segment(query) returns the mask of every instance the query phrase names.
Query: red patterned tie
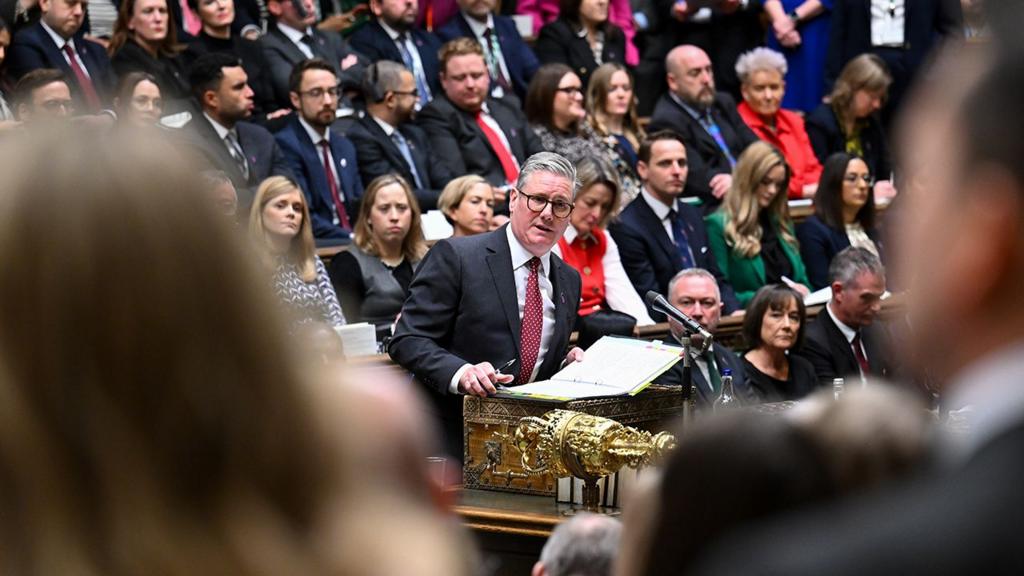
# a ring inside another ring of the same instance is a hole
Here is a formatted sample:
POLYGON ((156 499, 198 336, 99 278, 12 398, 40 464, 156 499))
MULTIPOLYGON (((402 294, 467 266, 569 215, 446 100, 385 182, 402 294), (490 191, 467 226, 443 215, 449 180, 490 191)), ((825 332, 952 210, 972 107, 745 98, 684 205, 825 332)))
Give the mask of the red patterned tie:
POLYGON ((347 230, 351 230, 351 228, 344 202, 341 200, 339 188, 335 179, 333 171, 330 166, 331 162, 329 152, 329 144, 327 140, 321 140, 323 156, 323 163, 330 192, 334 201, 340 226, 347 230))
POLYGON ((861 339, 858 331, 851 342, 855 355, 856 359, 860 367, 862 373, 865 378, 870 375, 870 365, 861 346, 861 339))
POLYGON ((94 86, 90 78, 79 64, 74 51, 70 44, 65 43, 63 49, 70 62, 71 67, 91 113, 101 110, 101 103, 94 86))
POLYGON ((529 382, 535 366, 539 352, 543 321, 543 309, 538 280, 538 269, 541 261, 536 257, 532 257, 527 263, 529 270, 526 291, 526 298, 521 326, 521 365, 518 383, 523 384, 529 382))
POLYGON ((511 152, 503 142, 498 134, 488 125, 483 116, 483 111, 479 111, 476 116, 476 122, 478 126, 484 134, 490 146, 497 156, 502 167, 506 180, 510 184, 514 184, 518 177, 519 171, 511 152))

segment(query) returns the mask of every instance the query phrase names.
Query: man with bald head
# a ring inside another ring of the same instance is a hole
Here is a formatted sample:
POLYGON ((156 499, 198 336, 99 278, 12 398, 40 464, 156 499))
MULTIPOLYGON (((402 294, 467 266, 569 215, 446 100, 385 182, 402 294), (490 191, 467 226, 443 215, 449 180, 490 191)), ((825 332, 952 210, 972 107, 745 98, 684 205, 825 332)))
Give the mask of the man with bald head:
POLYGON ((690 167, 684 196, 697 196, 703 200, 707 209, 717 208, 731 184, 731 173, 736 160, 749 144, 757 141, 757 136, 747 127, 738 114, 734 99, 726 93, 716 91, 711 59, 703 50, 693 45, 682 45, 673 49, 666 58, 667 81, 670 91, 660 98, 653 112, 648 131, 668 129, 679 133, 685 140, 690 167))

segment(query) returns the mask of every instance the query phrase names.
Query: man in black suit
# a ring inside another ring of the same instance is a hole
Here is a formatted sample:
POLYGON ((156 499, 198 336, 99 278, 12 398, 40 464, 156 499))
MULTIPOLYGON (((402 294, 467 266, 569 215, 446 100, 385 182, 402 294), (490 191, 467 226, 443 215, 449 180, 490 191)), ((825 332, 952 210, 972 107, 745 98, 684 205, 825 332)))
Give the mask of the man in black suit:
POLYGON ((272 175, 280 175, 294 178, 273 136, 263 127, 243 121, 251 117, 253 106, 253 94, 239 60, 224 53, 211 53, 199 57, 193 65, 190 75, 192 89, 202 111, 201 115, 194 117, 185 127, 187 143, 207 161, 210 167, 222 170, 230 177, 238 192, 240 211, 245 215, 253 199, 255 188, 266 178, 272 175))
POLYGON ((905 182, 928 182, 927 187, 907 195, 898 246, 899 270, 906 275, 910 322, 914 329, 906 358, 935 377, 943 394, 941 403, 951 410, 971 406, 956 434, 939 434, 941 465, 917 481, 784 520, 764 529, 733 533, 697 573, 719 575, 801 575, 928 574, 934 576, 962 574, 1018 574, 1024 572, 1019 526, 1024 519, 1024 458, 1024 309, 1019 305, 1024 274, 1024 144, 1021 134, 1024 115, 1018 99, 1024 88, 1024 45, 1019 34, 1024 21, 1020 3, 989 3, 996 39, 983 45, 968 46, 930 71, 904 127, 905 182))
POLYGON ((311 58, 320 58, 332 66, 343 91, 359 91, 363 73, 371 61, 347 44, 340 34, 320 31, 314 26, 316 19, 312 0, 267 0, 267 8, 277 21, 260 40, 266 60, 270 68, 270 80, 273 87, 274 99, 278 108, 291 108, 289 81, 292 70, 298 63, 311 58), (296 11, 293 2, 301 2, 305 9, 305 15, 301 15, 296 11))
POLYGON ((370 9, 375 17, 351 36, 352 46, 374 61, 389 60, 404 64, 413 74, 422 104, 429 102, 440 89, 438 78, 439 70, 437 53, 441 44, 433 34, 413 27, 418 16, 419 5, 417 0, 370 0, 370 9))
POLYGON ((886 279, 884 267, 875 255, 864 248, 848 247, 834 257, 829 270, 832 298, 823 311, 806 327, 802 348, 797 352, 813 363, 819 381, 828 384, 835 378, 843 378, 849 381, 862 382, 871 377, 883 378, 892 376, 891 342, 883 328, 873 324, 881 307, 881 297, 886 289, 886 279))
POLYGON ((42 14, 40 21, 18 32, 13 39, 7 64, 8 75, 17 80, 32 70, 47 68, 57 69, 64 73, 72 92, 76 111, 84 113, 95 113, 106 107, 111 101, 116 82, 116 77, 106 52, 101 45, 85 39, 79 33, 84 16, 85 9, 83 0, 40 0, 39 4, 42 14))
POLYGON ((505 100, 489 97, 489 78, 481 45, 470 38, 461 38, 445 43, 440 54, 442 70, 441 77, 444 93, 422 109, 418 116, 419 122, 428 135, 435 158, 446 165, 454 175, 477 174, 488 180, 500 193, 495 199, 497 205, 504 206, 504 191, 518 180, 519 166, 531 155, 544 150, 540 140, 530 128, 523 112, 505 100))
POLYGON ((456 0, 461 11, 436 33, 441 40, 445 42, 461 37, 476 39, 483 47, 490 77, 491 96, 498 98, 508 95, 515 95, 522 101, 525 97, 528 84, 539 64, 534 53, 521 37, 512 19, 494 13, 496 0, 456 0))
MULTIPOLYGON (((733 351, 714 341, 709 350, 699 355, 700 342, 694 342, 693 355, 692 383, 697 393, 696 397, 698 408, 709 409, 722 392, 722 373, 726 368, 732 371, 734 396, 743 404, 752 404, 757 402, 756 394, 746 381, 742 361, 733 351)), ((715 277, 709 271, 699 268, 689 268, 679 272, 670 280, 667 296, 669 302, 697 322, 711 334, 715 336, 721 317, 722 307, 721 294, 715 277)), ((683 362, 678 362, 657 379, 655 383, 667 385, 678 385, 682 384, 683 362)), ((670 318, 670 329, 676 341, 680 341, 684 332, 682 325, 670 318)))
MULTIPOLYGON (((688 178, 688 153, 679 135, 670 131, 654 132, 642 143, 638 152, 637 171, 644 185, 640 195, 629 204, 609 227, 609 231, 618 246, 623 266, 637 292, 642 295, 651 290, 665 294, 671 279, 682 269, 697 267, 710 271, 714 276, 720 289, 726 313, 732 313, 740 308, 732 288, 719 270, 707 240, 707 236, 700 210, 678 200, 688 178)), ((663 314, 652 312, 653 319, 663 318, 663 314)))
POLYGON ((429 145, 425 132, 411 122, 418 96, 413 76, 403 65, 383 59, 370 66, 364 79, 364 93, 366 100, 366 115, 354 123, 347 134, 356 147, 360 172, 364 186, 376 177, 393 172, 402 176, 412 187, 422 210, 430 210, 436 208, 441 191, 454 176, 447 169, 445 163, 436 161, 429 153, 429 145))
POLYGON ((582 359, 582 351, 568 344, 577 311, 581 286, 579 274, 550 251, 569 223, 576 182, 575 168, 560 155, 544 152, 531 157, 524 165, 517 186, 510 193, 510 223, 491 233, 440 241, 430 250, 419 266, 389 347, 390 356, 426 386, 439 409, 450 455, 462 456, 462 393, 484 397, 495 393, 497 384, 525 383, 549 378, 567 361, 582 359))
POLYGON ((660 98, 652 115, 649 130, 671 129, 680 134, 687 145, 690 172, 687 180, 685 196, 697 196, 704 201, 707 210, 720 204, 731 183, 731 173, 736 161, 748 145, 758 140, 757 136, 747 127, 736 110, 736 102, 727 94, 716 91, 711 61, 704 51, 692 45, 683 45, 673 49, 666 58, 667 79, 670 91, 660 98))

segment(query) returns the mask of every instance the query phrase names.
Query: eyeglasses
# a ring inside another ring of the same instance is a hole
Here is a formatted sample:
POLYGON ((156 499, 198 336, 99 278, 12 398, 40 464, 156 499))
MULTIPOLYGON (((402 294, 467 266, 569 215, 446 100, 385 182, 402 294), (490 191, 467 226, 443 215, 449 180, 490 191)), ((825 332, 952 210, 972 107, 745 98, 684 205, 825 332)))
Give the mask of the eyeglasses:
POLYGON ((419 97, 419 92, 417 88, 413 88, 412 90, 408 91, 402 91, 394 90, 390 92, 397 96, 410 96, 419 97))
POLYGON ((325 88, 319 87, 303 92, 298 92, 302 96, 308 96, 313 99, 322 99, 326 93, 328 95, 332 98, 337 99, 340 93, 340 89, 336 87, 325 88))
POLYGON ((874 182, 873 177, 869 174, 848 174, 844 176, 843 180, 848 183, 852 184, 856 184, 859 179, 869 186, 871 186, 874 182))
POLYGON ((73 102, 70 100, 63 100, 55 99, 53 100, 48 100, 41 103, 42 108, 48 111, 56 111, 60 109, 64 109, 70 112, 74 110, 73 102))
POLYGON ((573 210, 575 206, 571 203, 565 202, 561 200, 551 200, 542 196, 534 195, 529 195, 520 191, 519 194, 527 199, 527 208, 536 213, 542 213, 550 203, 552 214, 558 218, 566 218, 573 210))
POLYGON ((561 92, 570 95, 580 94, 581 96, 583 93, 581 86, 571 86, 569 87, 560 87, 556 89, 557 92, 561 92))

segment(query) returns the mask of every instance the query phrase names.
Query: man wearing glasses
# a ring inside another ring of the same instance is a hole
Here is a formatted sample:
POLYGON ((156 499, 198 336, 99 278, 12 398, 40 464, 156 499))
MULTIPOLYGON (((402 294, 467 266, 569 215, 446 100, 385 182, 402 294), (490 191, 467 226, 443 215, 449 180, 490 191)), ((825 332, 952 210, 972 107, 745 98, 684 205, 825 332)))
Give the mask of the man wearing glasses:
POLYGON ((566 362, 582 360, 582 349, 569 349, 569 336, 575 320, 580 296, 580 275, 550 251, 567 227, 576 191, 576 170, 566 159, 554 153, 544 152, 531 156, 524 164, 509 197, 510 223, 494 232, 436 243, 419 266, 388 350, 394 360, 412 373, 425 385, 441 416, 448 453, 462 457, 462 394, 485 396, 494 394, 498 386, 515 385, 549 378, 566 362))
POLYGON ((412 123, 416 103, 420 99, 413 74, 401 64, 382 59, 368 68, 363 81, 363 93, 366 100, 366 115, 355 122, 347 134, 356 147, 360 174, 365 187, 375 178, 392 172, 401 175, 412 187, 422 211, 434 209, 441 191, 454 176, 447 168, 445 163, 436 161, 428 155, 429 145, 425 131, 412 123))
POLYGON ((336 117, 340 95, 337 77, 331 65, 321 59, 310 59, 297 64, 289 79, 291 104, 296 111, 285 127, 274 136, 283 151, 284 156, 308 202, 314 236, 318 245, 332 245, 347 242, 350 237, 357 213, 357 201, 364 194, 357 167, 355 147, 348 139, 330 128, 336 117))

